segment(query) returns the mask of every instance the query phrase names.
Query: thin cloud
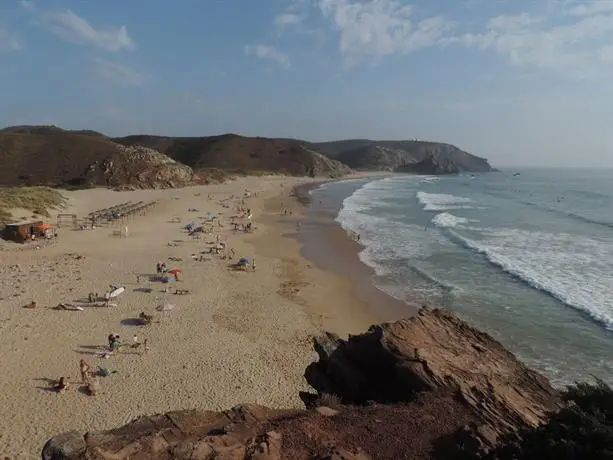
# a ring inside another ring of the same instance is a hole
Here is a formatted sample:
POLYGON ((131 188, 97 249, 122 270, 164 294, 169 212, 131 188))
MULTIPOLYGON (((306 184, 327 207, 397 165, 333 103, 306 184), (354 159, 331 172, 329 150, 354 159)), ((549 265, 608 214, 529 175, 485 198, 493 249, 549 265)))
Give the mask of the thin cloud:
POLYGON ((31 1, 22 0, 21 5, 24 9, 30 12, 36 16, 42 26, 62 40, 69 43, 91 46, 97 48, 107 51, 114 52, 122 50, 131 50, 135 49, 135 44, 128 32, 125 26, 114 27, 110 26, 104 27, 94 27, 86 20, 69 9, 58 11, 39 11, 31 1))
POLYGON ((367 2, 356 0, 316 0, 321 15, 338 34, 338 47, 341 54, 352 63, 361 62, 369 59, 375 62, 387 56, 410 53, 425 48, 459 45, 482 51, 492 51, 505 57, 511 65, 528 69, 552 71, 565 76, 582 78, 603 76, 610 77, 613 73, 613 1, 590 1, 575 5, 560 2, 547 9, 546 14, 537 15, 526 13, 494 16, 485 21, 482 28, 460 31, 461 24, 439 16, 435 16, 415 21, 413 7, 398 0, 371 0, 367 2))
POLYGON ((274 20, 274 25, 278 28, 282 28, 286 27, 300 24, 304 20, 304 16, 294 13, 285 12, 276 16, 274 20))
POLYGON ((323 17, 328 20, 340 35, 339 49, 342 54, 353 58, 364 57, 380 58, 394 54, 406 54, 420 49, 437 45, 447 32, 453 28, 453 23, 439 16, 430 17, 416 22, 412 19, 413 8, 396 0, 372 0, 368 2, 362 2, 347 0, 319 0, 318 5, 323 17))
POLYGON ((554 71, 563 75, 582 78, 604 76, 611 76, 613 69, 610 44, 613 38, 613 9, 610 13, 597 13, 581 15, 573 22, 562 25, 554 25, 542 18, 532 18, 525 14, 513 16, 500 16, 489 21, 487 31, 480 33, 470 33, 448 39, 449 43, 455 42, 485 50, 492 50, 506 57, 512 65, 525 68, 530 67, 543 70, 554 71))
POLYGON ((565 13, 572 16, 588 16, 601 13, 609 13, 613 12, 613 1, 607 0, 596 0, 589 2, 580 4, 566 10, 565 13))
POLYGON ((95 77, 99 80, 105 81, 119 86, 128 87, 138 87, 142 86, 148 81, 150 77, 149 75, 122 64, 104 59, 98 58, 93 60, 93 72, 95 77))
POLYGON ((18 51, 23 49, 23 44, 20 38, 9 30, 4 28, 0 26, 0 52, 7 52, 18 51))
POLYGON ((245 46, 245 52, 247 55, 256 57, 262 59, 270 60, 278 64, 281 68, 286 70, 290 68, 291 65, 289 56, 286 54, 278 50, 273 46, 261 44, 255 45, 249 45, 245 46))
POLYGON ((26 0, 22 0, 18 3, 20 3, 21 7, 28 11, 33 11, 35 10, 35 6, 33 1, 26 0))

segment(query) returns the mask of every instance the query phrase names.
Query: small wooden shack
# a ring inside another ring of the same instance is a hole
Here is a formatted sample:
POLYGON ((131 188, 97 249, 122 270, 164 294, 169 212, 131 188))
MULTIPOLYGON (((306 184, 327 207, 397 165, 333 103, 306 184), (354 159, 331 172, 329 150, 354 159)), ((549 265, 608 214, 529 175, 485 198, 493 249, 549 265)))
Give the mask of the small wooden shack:
POLYGON ((17 242, 22 243, 30 239, 32 234, 39 236, 43 225, 43 220, 27 220, 24 221, 8 224, 6 226, 3 233, 3 238, 17 242))

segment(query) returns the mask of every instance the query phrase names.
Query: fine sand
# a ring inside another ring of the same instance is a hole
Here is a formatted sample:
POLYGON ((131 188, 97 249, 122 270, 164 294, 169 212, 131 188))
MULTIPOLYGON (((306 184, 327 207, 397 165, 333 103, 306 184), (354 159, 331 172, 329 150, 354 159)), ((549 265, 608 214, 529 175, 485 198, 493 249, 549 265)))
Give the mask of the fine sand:
POLYGON ((241 178, 226 184, 179 189, 118 192, 104 189, 66 192, 69 201, 66 210, 82 217, 92 211, 126 202, 158 200, 158 205, 120 225, 107 224, 88 231, 61 229, 56 242, 0 245, 0 381, 4 390, 0 395, 0 455, 15 459, 37 458, 45 441, 54 434, 73 429, 81 431, 107 429, 123 424, 140 415, 187 408, 224 409, 246 401, 277 407, 303 407, 297 392, 308 389, 302 373, 315 356, 310 339, 324 328, 343 335, 361 331, 380 319, 368 311, 355 295, 352 280, 319 269, 300 255, 300 242, 291 236, 305 208, 291 197, 293 187, 310 179, 275 177, 241 178), (85 394, 80 384, 79 359, 86 359, 93 367, 102 366, 112 373, 100 379, 101 392, 93 397, 85 394), (244 207, 252 209, 254 233, 234 232, 230 220, 247 189, 258 196, 245 199, 244 207), (184 225, 209 213, 216 213, 223 226, 213 225, 213 233, 194 240, 183 229, 184 225), (149 349, 125 347, 106 360, 98 356, 111 332, 119 334, 123 343, 132 343, 134 334, 140 343, 147 339, 149 349), (85 302, 90 292, 104 293, 110 285, 125 286, 125 292, 115 299, 117 306, 92 306, 85 302), (181 281, 165 284, 151 279, 160 260, 183 270, 181 281), (190 255, 205 252, 218 237, 237 254, 232 261, 222 260, 220 255, 204 254, 205 260, 193 260, 190 255), (255 258, 257 270, 233 271, 227 266, 242 257, 255 258), (69 376, 73 388, 61 395, 50 390, 50 381, 69 376), (155 322, 148 326, 133 325, 140 312, 154 315, 155 322), (81 304, 85 311, 60 311, 51 309, 59 303, 81 304), (160 312, 155 309, 166 302, 174 305, 172 311, 160 312), (112 235, 127 224, 127 238, 112 235), (187 295, 173 295, 176 288, 190 290, 187 295), (22 308, 33 300, 37 308, 22 308), (291 215, 281 215, 284 208, 292 211, 291 215))

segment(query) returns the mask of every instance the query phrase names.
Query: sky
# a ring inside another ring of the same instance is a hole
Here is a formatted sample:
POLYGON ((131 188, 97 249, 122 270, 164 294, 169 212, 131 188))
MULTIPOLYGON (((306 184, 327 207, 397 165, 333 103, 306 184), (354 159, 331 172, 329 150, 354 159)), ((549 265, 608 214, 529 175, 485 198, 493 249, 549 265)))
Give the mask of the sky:
POLYGON ((0 126, 23 124, 53 124, 68 129, 92 129, 114 136, 141 133, 180 136, 202 136, 232 132, 245 135, 298 138, 315 141, 355 138, 390 139, 421 139, 452 143, 469 152, 489 158, 494 165, 578 167, 613 167, 613 0, 510 0, 91 0, 1 0, 0 5, 0 126))

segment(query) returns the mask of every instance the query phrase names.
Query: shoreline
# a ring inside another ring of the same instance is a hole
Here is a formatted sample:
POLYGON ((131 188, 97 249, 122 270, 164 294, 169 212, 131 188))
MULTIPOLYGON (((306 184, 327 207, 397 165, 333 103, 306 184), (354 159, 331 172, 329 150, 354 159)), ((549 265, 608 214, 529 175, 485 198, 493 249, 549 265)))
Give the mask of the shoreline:
MULTIPOLYGON (((348 279, 352 285, 352 295, 360 308, 375 319, 377 323, 396 320, 400 318, 412 316, 418 312, 419 306, 397 299, 377 287, 374 283, 375 270, 360 259, 359 254, 364 249, 363 245, 352 239, 346 231, 335 219, 339 209, 335 209, 334 215, 314 208, 310 192, 322 185, 331 182, 339 182, 344 179, 311 183, 298 185, 294 189, 297 201, 304 207, 302 217, 304 224, 300 231, 293 235, 301 244, 300 254, 319 268, 328 272, 348 279)), ((376 175, 369 174, 363 177, 375 179, 376 175)))
MULTIPOLYGON (((267 200, 264 206, 265 214, 264 223, 267 227, 266 236, 254 236, 251 241, 258 255, 279 258, 280 266, 278 274, 280 281, 279 294, 300 305, 310 318, 313 324, 320 332, 327 331, 343 336, 360 333, 372 326, 385 320, 368 306, 368 300, 356 294, 354 279, 320 266, 303 254, 303 243, 296 228, 296 222, 301 222, 301 231, 308 220, 308 197, 301 191, 307 191, 330 181, 324 180, 296 184, 278 195, 267 200), (284 215, 286 209, 292 214, 284 215)), ((323 232, 318 238, 325 239, 323 232)))

